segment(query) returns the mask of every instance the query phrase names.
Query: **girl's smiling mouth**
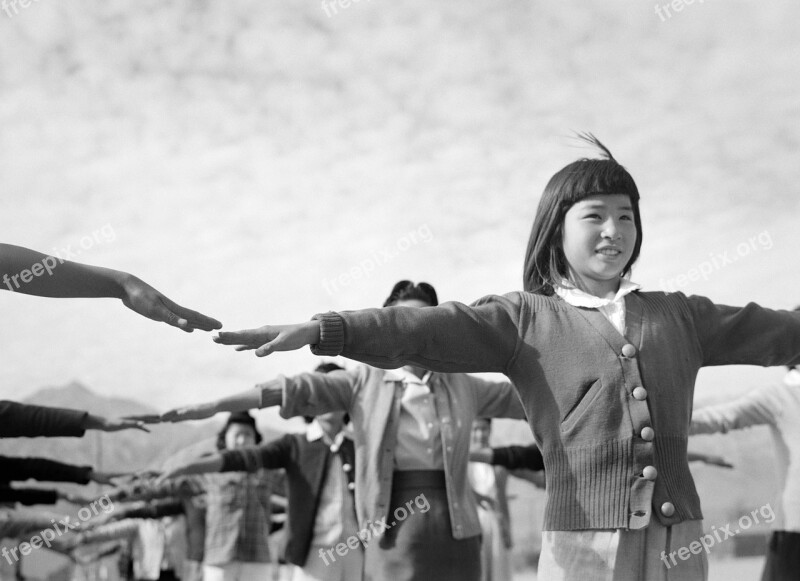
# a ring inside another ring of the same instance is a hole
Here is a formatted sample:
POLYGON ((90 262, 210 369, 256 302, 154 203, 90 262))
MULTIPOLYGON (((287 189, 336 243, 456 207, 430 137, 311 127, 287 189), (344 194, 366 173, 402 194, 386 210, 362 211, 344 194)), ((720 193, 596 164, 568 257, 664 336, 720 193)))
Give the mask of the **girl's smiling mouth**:
POLYGON ((606 247, 598 248, 595 252, 604 256, 613 257, 617 257, 623 253, 622 249, 615 247, 608 246, 606 247))

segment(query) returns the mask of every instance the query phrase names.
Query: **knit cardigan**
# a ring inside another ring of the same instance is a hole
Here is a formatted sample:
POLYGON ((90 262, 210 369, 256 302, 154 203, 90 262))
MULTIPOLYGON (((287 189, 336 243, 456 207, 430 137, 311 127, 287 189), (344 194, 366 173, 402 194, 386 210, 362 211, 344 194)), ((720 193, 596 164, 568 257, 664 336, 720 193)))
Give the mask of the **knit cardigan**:
POLYGON ((531 428, 543 451, 547 491, 544 530, 639 529, 646 527, 654 513, 663 526, 702 517, 699 500, 687 462, 687 440, 696 377, 700 367, 726 364, 789 365, 800 364, 800 312, 768 310, 752 303, 742 308, 716 305, 704 297, 686 297, 683 293, 633 292, 626 297, 626 334, 624 338, 598 310, 572 306, 557 298, 516 291, 502 296, 488 296, 469 306, 454 302, 426 308, 394 307, 318 315, 321 341, 311 349, 319 355, 340 355, 379 367, 393 368, 409 363, 440 372, 503 372, 517 388, 531 428))

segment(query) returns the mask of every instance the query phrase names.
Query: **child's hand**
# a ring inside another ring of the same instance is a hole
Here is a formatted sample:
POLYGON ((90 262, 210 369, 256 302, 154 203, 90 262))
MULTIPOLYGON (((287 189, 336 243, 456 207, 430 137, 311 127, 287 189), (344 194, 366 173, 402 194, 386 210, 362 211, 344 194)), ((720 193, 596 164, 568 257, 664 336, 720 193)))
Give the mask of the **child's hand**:
POLYGON ((112 432, 130 429, 136 429, 150 433, 142 421, 126 419, 111 419, 90 414, 86 418, 84 425, 84 429, 95 429, 108 432, 112 432))
POLYGON ((213 339, 217 343, 227 345, 235 345, 237 351, 251 350, 255 348, 257 356, 262 357, 277 351, 289 351, 298 349, 306 345, 319 343, 320 330, 318 321, 310 321, 302 324, 269 326, 264 326, 260 328, 231 332, 221 332, 213 339))
POLYGON ((89 476, 90 480, 99 484, 116 485, 115 479, 129 477, 131 473, 121 472, 105 472, 92 470, 89 476))
POLYGON ((206 419, 214 416, 217 412, 216 406, 207 404, 200 404, 193 406, 188 406, 167 411, 160 416, 160 421, 165 422, 178 422, 190 420, 197 420, 206 419))
POLYGON ((123 293, 122 302, 130 309, 148 318, 177 327, 187 332, 191 332, 195 329, 209 331, 221 328, 222 324, 218 321, 195 311, 180 306, 146 283, 132 275, 128 275, 122 283, 123 293))

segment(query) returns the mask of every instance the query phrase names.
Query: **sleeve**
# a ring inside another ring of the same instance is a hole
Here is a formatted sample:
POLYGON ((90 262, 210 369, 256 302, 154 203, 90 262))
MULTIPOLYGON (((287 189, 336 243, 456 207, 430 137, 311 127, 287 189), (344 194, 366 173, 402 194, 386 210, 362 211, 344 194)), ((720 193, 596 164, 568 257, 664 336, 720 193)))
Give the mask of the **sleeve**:
POLYGON ((36 513, 32 514, 29 510, 23 513, 16 510, 0 510, 0 539, 7 538, 15 538, 23 536, 27 536, 26 533, 39 532, 52 526, 55 519, 62 518, 66 515, 51 513, 36 513))
POLYGON ((117 518, 121 519, 130 518, 158 519, 163 517, 183 514, 184 511, 183 504, 180 500, 167 500, 148 504, 146 503, 138 503, 132 506, 122 508, 117 518))
POLYGON ((222 462, 221 472, 241 471, 250 472, 256 472, 261 469, 274 469, 287 467, 291 456, 293 435, 288 434, 269 443, 221 452, 222 462))
POLYGON ((72 482, 82 484, 88 484, 92 468, 89 466, 78 466, 47 459, 0 456, 0 477, 5 481, 18 481, 33 479, 41 481, 64 482, 72 482))
POLYGON ((0 487, 0 503, 19 503, 25 505, 50 504, 56 504, 58 501, 58 495, 56 491, 51 489, 13 488, 6 486, 0 487))
POLYGON ((498 382, 489 381, 473 376, 466 376, 473 387, 477 402, 477 417, 484 418, 495 418, 526 419, 526 414, 515 388, 512 383, 506 381, 498 382))
POLYGON ((714 304, 708 298, 695 296, 687 297, 681 295, 688 305, 703 354, 703 365, 708 366, 739 364, 770 366, 786 365, 791 366, 800 364, 800 312, 766 309, 752 302, 741 308, 714 304))
POLYGON ((280 377, 264 385, 263 389, 282 389, 282 402, 280 412, 281 417, 288 418, 299 416, 314 416, 333 411, 350 411, 356 389, 363 384, 367 372, 363 367, 351 370, 334 371, 325 374, 312 372, 300 374, 292 377, 280 377))
POLYGON ((448 302, 436 307, 413 308, 409 307, 389 307, 320 315, 320 344, 311 348, 316 354, 341 355, 376 367, 392 369, 411 364, 439 372, 506 372, 520 345, 526 305, 520 292, 506 295, 486 297, 469 306, 456 302, 448 302))
POLYGON ((22 404, 4 399, 0 404, 0 437, 28 437, 45 436, 49 437, 66 436, 82 437, 85 432, 84 424, 89 412, 66 409, 22 404))
POLYGON ((131 538, 137 535, 139 530, 139 522, 133 519, 128 519, 99 526, 93 529, 81 533, 81 544, 87 544, 105 542, 113 540, 126 539, 131 538))
POLYGON ((158 485, 152 480, 141 482, 110 492, 106 495, 113 501, 134 501, 160 499, 174 497, 186 498, 204 493, 201 482, 194 477, 186 476, 168 480, 158 485))
POLYGON ((493 449, 493 465, 502 466, 511 470, 523 468, 537 471, 544 470, 543 456, 537 445, 534 444, 529 446, 515 446, 496 448, 493 449))
POLYGON ((692 413, 689 435, 720 433, 741 429, 752 426, 775 423, 780 412, 781 406, 778 395, 774 388, 766 388, 753 391, 734 401, 718 405, 697 409, 692 413))

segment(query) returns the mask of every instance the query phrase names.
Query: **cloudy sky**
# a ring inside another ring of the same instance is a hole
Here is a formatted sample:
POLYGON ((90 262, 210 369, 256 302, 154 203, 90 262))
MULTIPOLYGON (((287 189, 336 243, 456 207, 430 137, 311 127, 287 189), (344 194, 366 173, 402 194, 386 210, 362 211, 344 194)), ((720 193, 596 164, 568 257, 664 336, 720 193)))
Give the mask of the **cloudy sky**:
MULTIPOLYGON (((317 2, 105 1, 82 4, 41 0, 0 15, 0 218, 1 240, 135 273, 177 301, 221 319, 227 329, 303 320, 320 311, 379 305, 401 277, 431 282, 443 300, 467 301, 520 288, 524 248, 538 198, 548 178, 566 163, 586 154, 569 136, 576 130, 594 131, 634 175, 642 193, 644 248, 633 278, 651 290, 681 290, 732 305, 753 301, 779 309, 800 304, 797 152, 800 139, 800 41, 795 32, 800 6, 791 2, 698 1, 660 16, 653 3, 616 0, 601 2, 362 0, 345 8, 317 2)), ((104 395, 136 398, 160 409, 221 396, 279 374, 308 370, 317 360, 306 351, 260 359, 214 345, 206 333, 187 334, 142 319, 112 300, 50 300, 3 293, 1 297, 0 397, 22 397, 40 388, 77 380, 104 395)), ((780 369, 735 368, 702 372, 697 398, 720 399, 780 377, 780 369)))

